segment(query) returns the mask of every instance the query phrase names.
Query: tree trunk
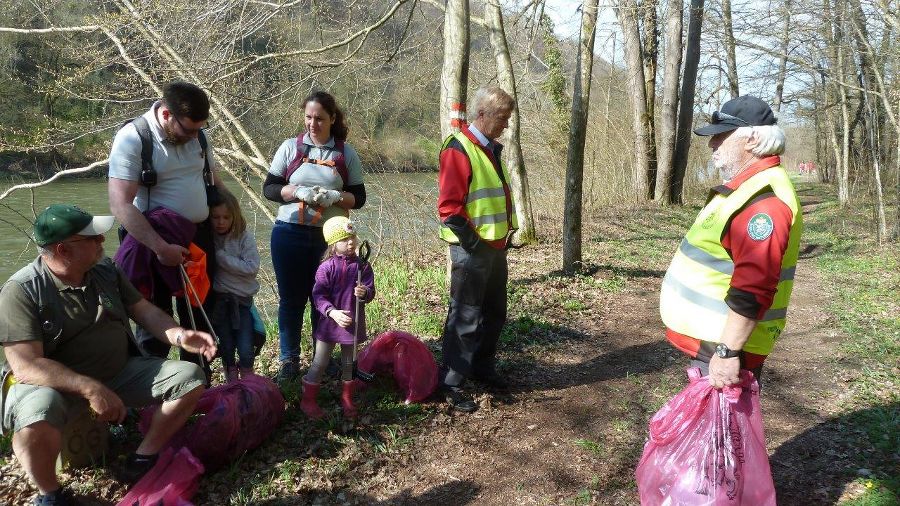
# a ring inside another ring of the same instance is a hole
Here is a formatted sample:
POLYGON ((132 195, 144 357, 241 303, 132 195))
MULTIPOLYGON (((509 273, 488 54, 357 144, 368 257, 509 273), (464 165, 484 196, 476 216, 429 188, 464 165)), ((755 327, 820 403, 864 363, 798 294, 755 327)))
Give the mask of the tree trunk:
MULTIPOLYGON (((520 114, 517 106, 512 112, 509 122, 509 141, 506 151, 506 161, 510 176, 510 186, 513 194, 517 214, 519 218, 519 228, 514 238, 517 245, 533 242, 536 238, 534 218, 531 204, 529 187, 520 140, 520 114)), ((501 8, 496 0, 485 3, 485 19, 498 68, 498 79, 502 88, 518 102, 516 83, 505 32, 501 8)))
POLYGON ((693 123, 693 110, 700 53, 700 43, 704 6, 704 0, 691 0, 689 23, 683 81, 680 97, 678 124, 676 132, 676 146, 673 159, 673 178, 669 197, 672 204, 682 204, 683 181, 685 176, 691 139, 691 127, 693 123))
MULTIPOLYGON (((849 168, 850 136, 851 124, 849 99, 846 87, 836 80, 835 85, 838 90, 841 112, 841 118, 842 134, 840 147, 841 151, 838 173, 838 200, 841 207, 846 206, 849 202, 849 168)), ((836 46, 836 60, 837 64, 836 71, 842 81, 848 74, 845 53, 845 37, 846 1, 837 0, 835 7, 837 19, 834 42, 836 46)))
POLYGON ((576 68, 571 116, 565 185, 565 199, 563 219, 563 271, 570 273, 578 269, 582 262, 582 211, 584 160, 584 150, 589 109, 594 45, 598 6, 599 0, 589 0, 582 5, 582 21, 576 68))
POLYGON ((637 7, 634 0, 621 0, 615 10, 624 35, 625 62, 628 75, 628 84, 633 93, 629 93, 632 109, 632 125, 634 136, 634 163, 632 171, 632 190, 634 198, 638 201, 644 200, 649 193, 649 188, 647 176, 649 169, 649 136, 646 130, 647 123, 645 119, 647 115, 645 85, 639 28, 637 14, 637 7))
POLYGON ((731 4, 731 0, 722 0, 722 11, 724 34, 725 40, 724 40, 726 59, 727 74, 731 98, 735 98, 739 97, 739 81, 737 69, 735 42, 733 31, 731 4))
POLYGON ((664 78, 660 116, 659 153, 655 197, 657 203, 668 204, 670 199, 670 190, 672 183, 673 172, 672 163, 674 154, 677 123, 678 99, 682 58, 683 5, 682 0, 669 0, 666 15, 666 27, 664 71, 664 78))
POLYGON ((645 98, 646 102, 645 130, 647 134, 648 158, 648 192, 647 199, 651 201, 654 197, 657 175, 657 155, 654 123, 655 119, 656 89, 656 81, 658 65, 658 46, 659 40, 657 16, 657 0, 645 0, 640 4, 643 12, 643 49, 642 54, 644 73, 645 98))
POLYGON ((786 79, 786 70, 789 47, 789 43, 791 24, 791 17, 792 9, 791 0, 784 0, 782 15, 784 19, 780 42, 780 53, 778 67, 778 71, 776 75, 776 87, 774 101, 774 108, 775 112, 780 112, 783 102, 784 86, 786 79))
POLYGON ((467 91, 469 58, 469 5, 468 0, 448 0, 446 5, 443 36, 444 46, 443 66, 441 78, 441 103, 440 118, 442 139, 458 131, 465 122, 466 95, 467 91))

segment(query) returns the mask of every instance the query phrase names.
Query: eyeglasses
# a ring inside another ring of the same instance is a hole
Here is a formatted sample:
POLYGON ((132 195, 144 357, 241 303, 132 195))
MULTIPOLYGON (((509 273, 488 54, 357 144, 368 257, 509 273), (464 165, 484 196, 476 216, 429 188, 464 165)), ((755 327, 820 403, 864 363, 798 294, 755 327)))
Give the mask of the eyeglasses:
POLYGON ((712 114, 712 123, 716 124, 726 120, 729 121, 736 122, 743 126, 751 126, 748 122, 738 117, 734 116, 718 111, 714 111, 712 114))
POLYGON ((189 136, 194 136, 198 135, 200 131, 205 130, 209 128, 209 124, 207 121, 202 127, 194 129, 187 129, 184 125, 176 115, 172 114, 172 117, 179 126, 184 133, 189 136))

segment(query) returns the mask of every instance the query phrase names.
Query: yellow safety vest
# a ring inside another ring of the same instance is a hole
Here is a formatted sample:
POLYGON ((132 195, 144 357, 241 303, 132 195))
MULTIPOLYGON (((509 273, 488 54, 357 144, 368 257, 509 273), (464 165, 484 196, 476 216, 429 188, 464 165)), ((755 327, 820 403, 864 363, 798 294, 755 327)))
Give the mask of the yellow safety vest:
MULTIPOLYGON (((743 349, 751 354, 768 355, 771 351, 775 340, 783 330, 796 267, 803 224, 801 207, 793 185, 783 167, 777 166, 762 171, 751 177, 731 193, 714 195, 701 211, 676 252, 663 280, 660 298, 660 314, 666 326, 675 332, 706 341, 717 342, 721 340, 728 310, 725 300, 734 269, 734 262, 720 242, 732 217, 758 194, 768 188, 791 209, 793 215, 787 247, 782 260, 780 279, 772 305, 755 327, 743 349)), ((771 232, 771 218, 762 214, 750 224, 751 232, 764 237, 771 232)))
MULTIPOLYGON (((507 207, 507 192, 489 156, 460 131, 446 138, 443 144, 442 151, 455 138, 461 143, 471 163, 472 175, 466 199, 465 209, 479 236, 483 239, 489 241, 504 239, 518 228, 517 218, 511 195, 509 195, 509 207, 507 207)), ((452 244, 458 244, 459 240, 449 227, 441 225, 440 238, 452 244)), ((499 161, 504 180, 509 182, 509 177, 505 164, 499 161)))

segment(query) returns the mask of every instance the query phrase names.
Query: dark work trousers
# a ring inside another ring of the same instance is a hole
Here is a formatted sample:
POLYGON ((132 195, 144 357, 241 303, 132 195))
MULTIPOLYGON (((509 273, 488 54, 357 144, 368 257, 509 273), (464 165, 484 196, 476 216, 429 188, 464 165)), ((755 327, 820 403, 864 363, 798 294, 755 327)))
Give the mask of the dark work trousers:
MULTIPOLYGON (((192 241, 206 253, 207 265, 207 272, 212 286, 216 270, 215 252, 213 240, 213 232, 210 222, 207 220, 197 225, 197 230, 192 241)), ((137 337, 145 351, 151 355, 163 358, 168 356, 170 346, 149 335, 139 327, 137 337)), ((183 296, 176 298, 175 306, 178 316, 179 324, 186 328, 190 328, 191 322, 187 304, 183 296)), ((153 297, 152 303, 168 314, 173 315, 172 295, 156 292, 153 297)), ((210 330, 199 308, 191 307, 195 324, 197 330, 209 332, 210 330)), ((187 352, 183 349, 179 351, 181 360, 201 364, 199 355, 187 352)), ((203 306, 208 315, 213 306, 212 293, 211 289, 203 306)), ((210 365, 204 358, 203 362, 205 374, 210 378, 211 372, 210 365)), ((154 286, 164 286, 162 280, 156 277, 154 281, 154 286)), ((153 276, 157 276, 155 270, 153 276)))
POLYGON ((449 310, 444 329, 442 347, 443 363, 449 369, 443 383, 451 386, 459 386, 467 378, 494 374, 497 345, 507 314, 507 298, 506 294, 508 271, 506 251, 493 248, 482 243, 472 253, 457 245, 450 245, 451 271, 449 310))
MULTIPOLYGON (((300 351, 300 336, 305 308, 311 297, 316 272, 327 246, 323 236, 322 227, 296 224, 276 221, 271 236, 271 255, 277 283, 279 298, 278 318, 280 351, 279 358, 282 363, 299 360, 300 351)), ((314 334, 320 315, 311 303, 311 327, 314 334)))

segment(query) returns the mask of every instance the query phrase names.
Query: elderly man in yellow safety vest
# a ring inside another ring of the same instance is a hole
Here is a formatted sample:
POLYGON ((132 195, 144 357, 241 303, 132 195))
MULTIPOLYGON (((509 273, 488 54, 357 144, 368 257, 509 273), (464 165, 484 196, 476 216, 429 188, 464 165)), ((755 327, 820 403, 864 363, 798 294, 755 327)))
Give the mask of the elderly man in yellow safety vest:
POLYGON ((444 329, 442 353, 445 369, 441 385, 452 408, 464 412, 474 412, 478 406, 463 389, 465 379, 471 378, 493 388, 506 388, 506 381, 496 372, 495 361, 498 340, 507 315, 506 287, 508 274, 506 251, 513 233, 517 228, 517 219, 509 184, 509 175, 502 161, 502 145, 496 142, 506 127, 515 105, 511 96, 498 87, 477 90, 470 113, 471 124, 445 140, 440 156, 438 211, 442 225, 439 237, 450 244, 451 272, 450 305, 444 329))
POLYGON ((694 131, 697 135, 708 136, 714 164, 725 182, 711 189, 707 202, 679 246, 664 278, 660 299, 660 312, 667 329, 667 338, 676 347, 692 357, 692 365, 700 368, 714 387, 737 384, 739 369, 749 369, 758 379, 764 361, 784 327, 794 276, 803 224, 800 204, 793 185, 778 157, 785 150, 785 136, 769 106, 757 97, 743 96, 729 101, 713 114, 711 123, 694 131))

